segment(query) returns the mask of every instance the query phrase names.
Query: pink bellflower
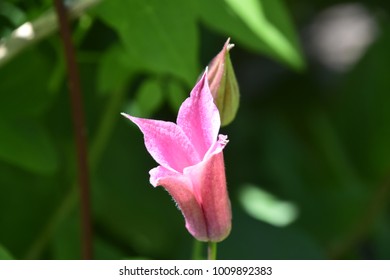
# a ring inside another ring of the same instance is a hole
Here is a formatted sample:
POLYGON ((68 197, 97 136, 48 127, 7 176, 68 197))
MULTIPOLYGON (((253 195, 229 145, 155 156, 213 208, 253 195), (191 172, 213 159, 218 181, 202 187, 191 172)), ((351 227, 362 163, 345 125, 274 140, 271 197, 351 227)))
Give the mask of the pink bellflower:
POLYGON ((197 239, 201 241, 220 242, 229 235, 231 228, 231 208, 227 190, 223 154, 223 150, 228 141, 225 135, 218 135, 221 123, 219 112, 214 102, 208 84, 206 71, 191 92, 190 96, 182 104, 179 110, 176 123, 135 117, 122 113, 127 118, 137 125, 144 135, 145 147, 159 166, 150 170, 150 182, 154 187, 163 186, 171 195, 184 216, 187 230, 197 239))

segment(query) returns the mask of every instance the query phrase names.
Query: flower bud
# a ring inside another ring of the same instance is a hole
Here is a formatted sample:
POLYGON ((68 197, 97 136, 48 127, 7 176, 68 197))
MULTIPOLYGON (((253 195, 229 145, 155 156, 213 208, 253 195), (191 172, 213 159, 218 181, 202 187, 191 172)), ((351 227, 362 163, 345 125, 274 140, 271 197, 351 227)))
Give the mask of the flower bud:
POLYGON ((220 113, 221 125, 224 126, 230 123, 235 118, 239 105, 239 89, 232 64, 230 58, 229 52, 234 46, 234 44, 229 44, 230 39, 229 37, 220 53, 211 61, 208 67, 208 79, 212 95, 215 103, 220 113))

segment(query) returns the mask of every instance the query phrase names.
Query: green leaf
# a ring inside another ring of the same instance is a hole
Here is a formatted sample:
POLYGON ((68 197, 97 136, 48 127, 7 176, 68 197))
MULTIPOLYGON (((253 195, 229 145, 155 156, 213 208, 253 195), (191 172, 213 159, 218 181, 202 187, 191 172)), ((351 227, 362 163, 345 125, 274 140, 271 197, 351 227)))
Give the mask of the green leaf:
POLYGON ((236 0, 214 1, 202 0, 198 7, 201 17, 205 22, 209 26, 232 37, 232 42, 237 41, 255 50, 266 54, 296 69, 302 69, 304 66, 304 62, 298 42, 297 37, 287 11, 282 1, 280 0, 267 1, 263 0, 236 0))
POLYGON ((6 1, 1 1, 0 4, 0 19, 2 23, 3 26, 0 27, 0 37, 5 37, 5 35, 9 35, 8 32, 4 32, 4 27, 5 28, 6 24, 4 24, 6 22, 12 23, 12 26, 10 23, 8 27, 10 30, 6 30, 10 32, 11 34, 11 27, 13 28, 18 26, 25 22, 26 20, 26 14, 18 7, 12 3, 10 3, 6 1), (6 20, 7 21, 2 20, 3 16, 6 20))
POLYGON ((173 74, 185 80, 188 84, 192 84, 196 78, 198 69, 197 60, 197 40, 196 23, 194 15, 190 5, 187 1, 175 0, 170 1, 150 0, 140 0, 126 1, 113 0, 109 1, 104 1, 96 10, 97 14, 109 25, 116 30, 128 53, 128 58, 129 62, 136 67, 149 71, 160 73, 168 73, 173 74))
POLYGON ((0 118, 0 129, 1 133, 0 142, 0 159, 33 172, 41 174, 52 174, 58 168, 58 159, 55 149, 45 128, 40 124, 32 120, 5 120, 4 118, 0 118))
POLYGON ((43 114, 48 108, 52 99, 48 92, 48 73, 50 73, 50 67, 48 59, 44 54, 36 49, 31 49, 16 58, 4 67, 0 68, 0 113, 2 117, 17 116, 35 116, 43 114), (33 71, 29 66, 33 67, 33 71))
POLYGON ((129 108, 125 111, 132 115, 146 118, 152 116, 156 111, 161 106, 164 99, 163 93, 160 85, 158 81, 154 79, 149 79, 143 83, 137 92, 136 99, 130 103, 129 108))
POLYGON ((108 93, 119 89, 124 87, 129 78, 133 72, 131 68, 125 64, 126 54, 122 47, 120 45, 116 44, 106 51, 100 61, 98 72, 97 87, 100 93, 108 93))
POLYGON ((13 258, 9 252, 0 244, 0 260, 12 260, 13 258))
POLYGON ((178 112, 179 109, 181 105, 184 101, 189 95, 180 84, 175 81, 172 80, 167 83, 167 87, 166 88, 167 92, 167 96, 168 102, 173 111, 174 112, 178 112))
POLYGON ((244 209, 252 217, 278 227, 283 227, 288 225, 295 221, 298 216, 298 208, 293 203, 281 200, 277 198, 273 195, 258 187, 253 185, 247 184, 242 187, 240 193, 239 199, 244 209))

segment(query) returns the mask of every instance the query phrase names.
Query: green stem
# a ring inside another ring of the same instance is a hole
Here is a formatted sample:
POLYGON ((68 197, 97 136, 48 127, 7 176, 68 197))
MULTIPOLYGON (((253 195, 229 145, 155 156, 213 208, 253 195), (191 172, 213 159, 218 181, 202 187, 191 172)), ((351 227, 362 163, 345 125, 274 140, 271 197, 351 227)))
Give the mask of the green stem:
POLYGON ((199 240, 194 239, 192 255, 192 259, 195 260, 201 260, 203 259, 202 254, 202 248, 203 242, 197 241, 199 240))
POLYGON ((217 243, 215 242, 208 242, 208 260, 216 260, 217 256, 217 243))

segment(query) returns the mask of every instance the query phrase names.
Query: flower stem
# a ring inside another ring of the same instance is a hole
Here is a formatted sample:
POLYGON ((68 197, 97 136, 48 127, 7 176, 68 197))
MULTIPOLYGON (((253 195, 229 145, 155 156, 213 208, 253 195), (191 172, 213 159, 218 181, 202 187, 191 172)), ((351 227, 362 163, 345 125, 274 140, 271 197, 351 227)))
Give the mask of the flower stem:
POLYGON ((201 260, 205 258, 202 255, 203 242, 201 242, 196 239, 195 238, 193 244, 192 259, 195 260, 201 260))
POLYGON ((64 48, 64 52, 66 60, 68 73, 68 79, 70 94, 76 146, 77 150, 78 172, 80 192, 81 208, 82 243, 82 254, 84 259, 92 259, 92 231, 90 207, 90 195, 89 168, 87 158, 86 129, 84 111, 82 101, 82 96, 78 69, 75 57, 75 51, 72 42, 70 30, 68 22, 68 12, 66 9, 62 0, 53 0, 58 19, 59 29, 64 48))
POLYGON ((208 260, 216 260, 217 256, 217 243, 215 242, 208 242, 208 260))

